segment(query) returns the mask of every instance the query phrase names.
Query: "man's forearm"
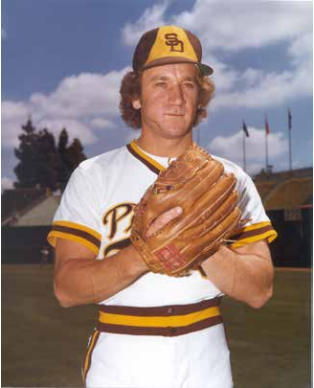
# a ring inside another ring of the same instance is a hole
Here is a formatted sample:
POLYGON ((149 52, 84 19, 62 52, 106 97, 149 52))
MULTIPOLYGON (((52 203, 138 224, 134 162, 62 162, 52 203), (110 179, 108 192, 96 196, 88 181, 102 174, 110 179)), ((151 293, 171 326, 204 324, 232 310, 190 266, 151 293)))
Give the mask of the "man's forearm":
POLYGON ((241 254, 233 251, 227 247, 223 247, 201 265, 208 278, 223 292, 232 298, 246 303, 255 308, 261 307, 272 296, 273 270, 272 262, 261 256, 254 254, 241 254))
POLYGON ((60 303, 64 307, 68 307, 86 304, 97 303, 108 298, 127 287, 147 271, 147 267, 132 246, 122 250, 113 256, 103 260, 87 259, 68 259, 62 262, 61 266, 56 266, 54 280, 54 286, 55 294, 60 303))

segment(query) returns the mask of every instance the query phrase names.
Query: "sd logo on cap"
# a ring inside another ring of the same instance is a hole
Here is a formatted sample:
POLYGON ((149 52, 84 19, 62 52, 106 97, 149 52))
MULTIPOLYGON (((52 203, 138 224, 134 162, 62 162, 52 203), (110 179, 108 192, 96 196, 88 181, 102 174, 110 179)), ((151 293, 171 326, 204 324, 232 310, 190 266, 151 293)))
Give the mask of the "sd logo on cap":
POLYGON ((140 72, 153 67, 174 63, 192 63, 198 66, 203 75, 209 75, 213 73, 213 69, 209 66, 201 63, 202 57, 202 49, 200 41, 195 35, 188 31, 176 26, 164 26, 146 32, 141 38, 135 50, 133 58, 133 70, 136 72, 140 72))

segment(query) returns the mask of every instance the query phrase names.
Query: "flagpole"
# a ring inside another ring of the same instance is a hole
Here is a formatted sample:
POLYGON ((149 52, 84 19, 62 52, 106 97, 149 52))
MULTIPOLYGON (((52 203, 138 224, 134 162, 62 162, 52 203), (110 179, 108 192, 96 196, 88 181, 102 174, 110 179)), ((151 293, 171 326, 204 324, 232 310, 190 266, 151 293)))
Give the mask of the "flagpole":
POLYGON ((265 143, 266 149, 266 172, 268 172, 268 164, 269 166, 268 157, 268 136, 266 132, 265 133, 265 141, 266 145, 265 143))
POLYGON ((246 173, 246 148, 245 141, 246 135, 243 131, 243 168, 246 173))
POLYGON ((246 139, 244 138, 249 137, 249 133, 245 122, 243 118, 242 122, 243 126, 242 125, 243 133, 243 168, 246 173, 246 139))
POLYGON ((289 162, 290 172, 292 172, 292 147, 291 136, 292 122, 292 118, 291 113, 289 107, 288 109, 288 123, 289 141, 289 162))
POLYGON ((291 142, 291 130, 289 130, 289 158, 290 172, 292 172, 292 151, 291 147, 292 149, 291 142))
POLYGON ((269 161, 268 158, 268 141, 269 127, 268 118, 266 114, 265 117, 265 140, 266 156, 266 172, 268 172, 269 161))

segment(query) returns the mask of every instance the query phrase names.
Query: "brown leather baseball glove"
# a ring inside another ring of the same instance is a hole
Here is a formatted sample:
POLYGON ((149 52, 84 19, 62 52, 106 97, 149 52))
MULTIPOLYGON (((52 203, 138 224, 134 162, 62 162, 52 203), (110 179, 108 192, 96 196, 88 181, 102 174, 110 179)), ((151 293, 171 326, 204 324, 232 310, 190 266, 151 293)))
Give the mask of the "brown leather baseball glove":
POLYGON ((241 214, 240 210, 236 207, 238 196, 235 190, 236 180, 234 176, 225 174, 223 165, 218 161, 214 159, 203 149, 194 144, 176 160, 171 163, 167 169, 161 172, 154 184, 150 186, 137 206, 131 232, 131 241, 151 271, 172 276, 182 276, 187 274, 190 270, 198 267, 202 261, 211 256, 228 237, 239 222, 241 214), (182 207, 183 213, 152 235, 147 238, 146 233, 149 227, 156 218, 165 212, 177 206, 182 207))

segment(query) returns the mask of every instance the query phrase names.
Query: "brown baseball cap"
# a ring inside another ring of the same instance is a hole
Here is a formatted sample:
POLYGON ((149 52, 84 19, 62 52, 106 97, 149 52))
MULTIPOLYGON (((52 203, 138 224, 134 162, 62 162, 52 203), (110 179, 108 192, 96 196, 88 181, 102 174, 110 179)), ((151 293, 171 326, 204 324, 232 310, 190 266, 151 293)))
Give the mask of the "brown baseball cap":
POLYGON ((209 66, 201 62, 202 58, 202 47, 198 38, 191 32, 176 26, 170 25, 172 26, 163 26, 149 31, 143 34, 135 50, 133 58, 133 71, 138 72, 157 66, 175 63, 192 63, 197 65, 203 75, 209 75, 213 73, 213 69, 209 66))

